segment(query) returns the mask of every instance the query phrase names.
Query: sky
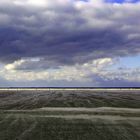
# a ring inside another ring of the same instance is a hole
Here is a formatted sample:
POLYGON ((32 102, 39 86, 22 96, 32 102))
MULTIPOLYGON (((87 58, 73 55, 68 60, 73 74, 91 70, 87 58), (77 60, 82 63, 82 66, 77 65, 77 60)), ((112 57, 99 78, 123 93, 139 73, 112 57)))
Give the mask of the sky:
POLYGON ((0 87, 48 87, 107 87, 140 87, 140 8, 140 0, 0 0, 0 87))

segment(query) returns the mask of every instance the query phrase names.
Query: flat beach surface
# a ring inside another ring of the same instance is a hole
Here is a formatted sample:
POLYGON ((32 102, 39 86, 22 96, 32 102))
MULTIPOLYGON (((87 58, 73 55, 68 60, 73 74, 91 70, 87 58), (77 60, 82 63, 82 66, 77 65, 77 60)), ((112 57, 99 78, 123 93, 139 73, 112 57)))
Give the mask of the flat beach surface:
POLYGON ((19 90, 0 90, 0 140, 139 140, 140 138, 140 90, 102 90, 81 90, 72 89, 70 90, 43 90, 39 89, 39 90, 19 90))

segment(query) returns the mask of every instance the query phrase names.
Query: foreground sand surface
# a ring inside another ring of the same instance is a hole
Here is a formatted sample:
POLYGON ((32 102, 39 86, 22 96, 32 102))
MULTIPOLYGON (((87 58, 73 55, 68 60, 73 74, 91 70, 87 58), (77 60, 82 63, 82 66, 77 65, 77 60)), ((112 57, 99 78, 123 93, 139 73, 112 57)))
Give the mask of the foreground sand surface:
POLYGON ((133 108, 139 108, 140 106, 140 91, 138 90, 92 90, 82 90, 84 89, 78 90, 36 90, 31 89, 33 90, 14 90, 16 91, 10 90, 1 90, 0 93, 0 109, 33 109, 47 107, 84 107, 88 108, 101 107, 112 107, 133 108))
POLYGON ((140 92, 139 90, 99 90, 59 90, 7 90, 1 90, 0 93, 0 140, 140 140, 140 92))

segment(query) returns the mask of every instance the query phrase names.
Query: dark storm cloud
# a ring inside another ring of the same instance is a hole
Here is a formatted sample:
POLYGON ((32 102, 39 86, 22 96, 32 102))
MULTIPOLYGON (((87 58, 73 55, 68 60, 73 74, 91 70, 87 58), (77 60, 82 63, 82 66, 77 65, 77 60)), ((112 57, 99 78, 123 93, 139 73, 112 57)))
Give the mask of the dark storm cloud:
POLYGON ((59 35, 55 35, 62 31, 59 31, 52 35, 46 33, 45 35, 32 35, 28 33, 23 31, 19 31, 8 29, 4 29, 4 32, 1 36, 0 40, 1 46, 0 45, 1 50, 0 54, 1 60, 6 61, 14 61, 23 57, 43 57, 47 59, 54 59, 59 62, 71 64, 72 63, 77 59, 78 62, 82 61, 86 61, 86 59, 90 59, 109 56, 114 57, 112 56, 116 55, 113 49, 117 50, 119 48, 123 46, 122 50, 120 51, 125 50, 125 41, 123 40, 123 36, 113 32, 108 31, 87 31, 75 33, 68 33, 68 34, 64 32, 59 35), (81 59, 82 60, 78 60, 78 56, 82 56, 80 55, 84 55, 84 57, 79 59, 81 59), (98 51, 102 53, 100 55, 96 54, 97 50, 98 51), (54 38, 48 39, 50 36, 54 38), (93 52, 92 56, 89 55, 93 52), (109 54, 107 53, 110 52, 109 54))
POLYGON ((140 53, 140 26, 139 28, 140 20, 139 16, 140 10, 140 3, 132 4, 125 4, 119 5, 107 4, 100 1, 95 4, 91 1, 87 2, 83 2, 79 1, 73 2, 68 0, 64 2, 65 1, 59 0, 50 0, 42 1, 45 3, 39 5, 28 0, 25 1, 21 0, 11 1, 8 0, 0 2, 0 61, 4 63, 11 63, 17 60, 24 58, 28 58, 33 57, 42 58, 42 64, 46 65, 51 67, 54 63, 55 66, 60 65, 71 65, 77 63, 83 63, 94 59, 108 57, 112 57, 132 55, 140 53), (44 60, 48 60, 52 61, 52 64, 48 63, 46 64, 44 60))

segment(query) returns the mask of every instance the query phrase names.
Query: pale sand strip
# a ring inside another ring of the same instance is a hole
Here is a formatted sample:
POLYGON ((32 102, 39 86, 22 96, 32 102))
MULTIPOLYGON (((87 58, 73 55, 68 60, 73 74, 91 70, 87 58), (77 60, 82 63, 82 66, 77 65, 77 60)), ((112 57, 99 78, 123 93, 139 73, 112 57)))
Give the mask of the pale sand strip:
POLYGON ((44 118, 56 118, 71 119, 84 119, 95 120, 99 119, 111 121, 126 120, 128 121, 131 120, 129 121, 133 120, 140 121, 140 117, 126 117, 111 115, 86 115, 80 114, 82 115, 30 115, 30 117, 34 117, 37 118, 35 117, 39 118, 37 117, 41 118, 39 117, 44 118))
POLYGON ((121 89, 117 88, 108 88, 98 89, 94 88, 96 89, 84 88, 0 88, 0 91, 140 91, 140 88, 136 89, 130 88, 119 88, 121 89))

